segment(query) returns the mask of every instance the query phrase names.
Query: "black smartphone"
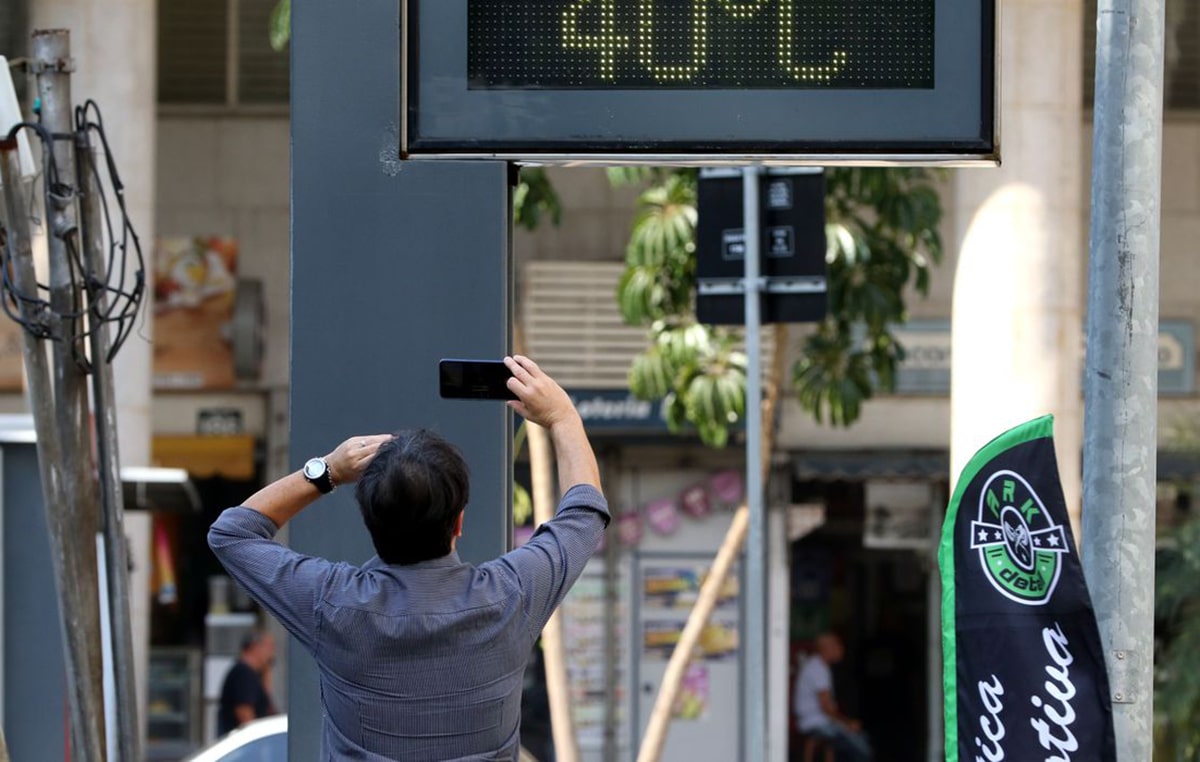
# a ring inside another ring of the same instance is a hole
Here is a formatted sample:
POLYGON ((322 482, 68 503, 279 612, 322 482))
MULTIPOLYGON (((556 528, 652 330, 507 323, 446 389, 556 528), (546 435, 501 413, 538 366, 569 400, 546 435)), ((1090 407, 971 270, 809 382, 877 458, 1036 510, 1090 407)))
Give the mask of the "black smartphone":
POLYGON ((507 388, 507 381, 512 375, 507 366, 501 360, 478 360, 444 359, 439 362, 439 388, 441 398, 466 399, 485 399, 514 400, 518 398, 507 388))

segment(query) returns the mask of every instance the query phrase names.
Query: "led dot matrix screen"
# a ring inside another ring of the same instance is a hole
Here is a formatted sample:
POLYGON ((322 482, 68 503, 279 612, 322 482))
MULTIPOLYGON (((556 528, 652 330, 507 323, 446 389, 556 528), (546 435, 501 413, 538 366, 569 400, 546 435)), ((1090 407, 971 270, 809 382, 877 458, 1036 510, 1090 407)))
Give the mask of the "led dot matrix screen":
POLYGON ((879 88, 932 88, 934 84, 934 0, 468 0, 469 34, 468 75, 471 89, 532 88, 879 88))
POLYGON ((548 163, 622 163, 626 161, 702 165, 756 161, 786 164, 875 163, 996 163, 999 159, 995 102, 996 0, 402 0, 402 156, 416 158, 491 158, 548 163))

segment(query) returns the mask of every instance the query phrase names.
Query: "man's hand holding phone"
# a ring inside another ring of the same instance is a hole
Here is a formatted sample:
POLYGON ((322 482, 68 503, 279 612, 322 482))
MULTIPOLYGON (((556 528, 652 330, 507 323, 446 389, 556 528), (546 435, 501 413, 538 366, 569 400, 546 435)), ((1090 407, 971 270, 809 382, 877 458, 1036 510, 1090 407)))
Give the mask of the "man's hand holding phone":
POLYGON ((578 419, 578 414, 570 398, 565 391, 532 360, 519 354, 503 359, 513 376, 507 382, 508 388, 517 396, 517 400, 508 402, 510 407, 524 418, 549 429, 562 420, 578 419))

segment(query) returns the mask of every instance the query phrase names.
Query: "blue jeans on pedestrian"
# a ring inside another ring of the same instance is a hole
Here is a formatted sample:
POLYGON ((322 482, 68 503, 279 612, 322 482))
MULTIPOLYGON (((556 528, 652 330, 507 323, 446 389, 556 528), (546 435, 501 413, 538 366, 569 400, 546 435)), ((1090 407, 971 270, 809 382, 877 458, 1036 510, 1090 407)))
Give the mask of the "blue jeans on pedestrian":
POLYGON ((839 722, 831 722, 814 728, 809 733, 826 740, 833 746, 839 762, 870 762, 873 758, 873 752, 866 734, 860 731, 854 731, 839 722))

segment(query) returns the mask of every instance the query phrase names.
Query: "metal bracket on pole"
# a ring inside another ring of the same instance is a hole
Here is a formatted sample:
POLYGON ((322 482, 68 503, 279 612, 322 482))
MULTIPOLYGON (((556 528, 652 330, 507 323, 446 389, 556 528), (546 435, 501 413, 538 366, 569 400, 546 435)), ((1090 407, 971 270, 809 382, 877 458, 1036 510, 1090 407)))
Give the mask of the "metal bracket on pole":
POLYGON ((20 59, 25 62, 26 71, 33 74, 43 74, 48 73, 67 74, 74 73, 76 69, 74 58, 60 58, 55 60, 27 59, 20 59))
POLYGON ((1136 675, 1142 667, 1138 652, 1129 650, 1113 650, 1108 660, 1111 697, 1112 702, 1116 704, 1134 704, 1139 700, 1136 675))

